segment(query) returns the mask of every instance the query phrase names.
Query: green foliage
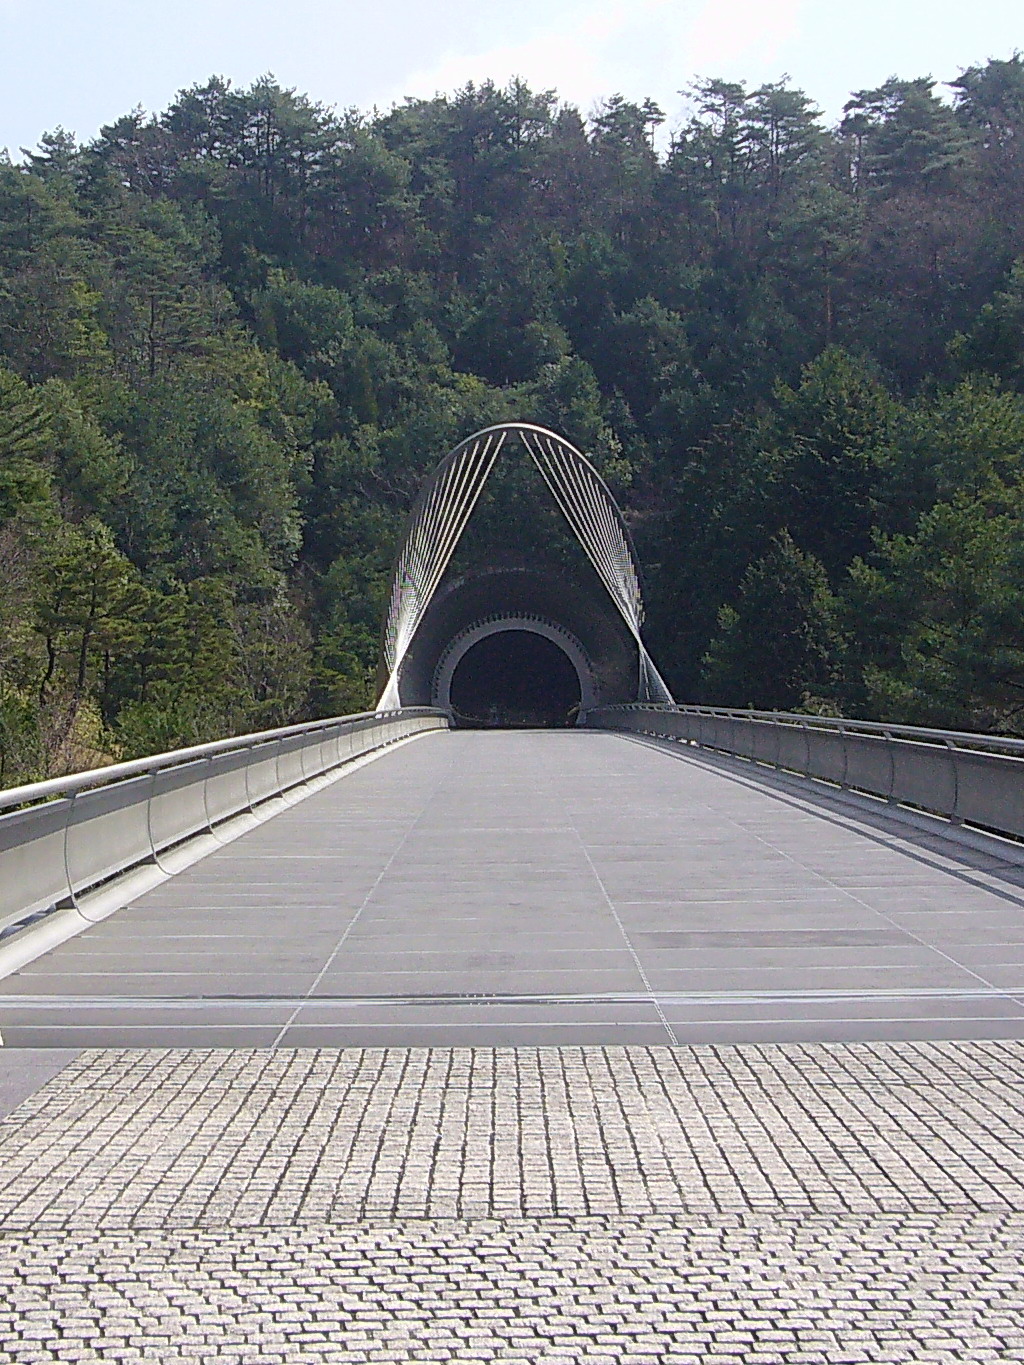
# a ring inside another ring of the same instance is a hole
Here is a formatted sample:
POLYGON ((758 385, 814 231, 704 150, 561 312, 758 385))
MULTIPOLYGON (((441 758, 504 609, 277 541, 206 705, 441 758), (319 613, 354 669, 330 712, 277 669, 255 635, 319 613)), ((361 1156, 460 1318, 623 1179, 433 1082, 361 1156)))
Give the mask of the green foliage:
POLYGON ((1002 377, 1020 391, 1024 391, 1024 257, 1014 263, 1005 289, 1000 289, 982 309, 974 325, 966 335, 954 338, 952 348, 962 364, 1002 377))
POLYGON ((985 502, 964 497, 935 507, 923 516, 914 536, 881 537, 869 562, 858 561, 852 568, 846 610, 864 665, 861 685, 865 708, 882 719, 963 729, 1019 732, 1024 709, 1024 502, 1018 489, 1013 506, 995 513, 985 502))
POLYGON ((48 414, 34 391, 10 371, 0 369, 0 525, 26 508, 47 503, 50 491, 49 473, 43 460, 48 436, 48 414))
POLYGON ((968 135, 953 111, 933 93, 936 82, 926 77, 910 81, 893 78, 877 89, 857 92, 845 107, 842 131, 852 145, 851 169, 858 192, 881 195, 918 190, 948 189, 957 185, 968 162, 968 135))
POLYGON ((773 443, 777 452, 780 512, 802 545, 817 555, 832 574, 839 572, 870 545, 879 467, 887 458, 892 444, 895 407, 870 367, 832 346, 805 368, 798 388, 779 386, 773 443))
MULTIPOLYGON (((588 120, 552 92, 483 82, 371 116, 334 112, 267 76, 242 90, 217 77, 181 92, 163 114, 128 113, 84 145, 58 127, 20 165, 0 164, 0 730, 0 781, 371 704, 390 561, 424 475, 464 435, 517 416, 557 427, 589 453, 623 502, 646 568, 650 644, 678 694, 779 706, 818 706, 1019 731, 1022 460, 1024 416, 1024 58, 964 69, 945 103, 930 76, 854 93, 840 127, 828 129, 806 95, 784 81, 756 88, 711 77, 693 83, 689 115, 663 155, 652 137, 664 117, 653 102, 611 95, 588 120)), ((525 469, 508 468, 491 488, 462 552, 512 554, 526 543, 572 572, 585 572, 525 469)))
POLYGON ((736 605, 720 609, 717 632, 704 659, 702 686, 705 696, 719 704, 763 709, 798 710, 812 699, 834 698, 837 687, 841 639, 835 619, 836 605, 821 561, 799 550, 787 530, 773 540, 767 552, 747 568, 740 583, 736 605))

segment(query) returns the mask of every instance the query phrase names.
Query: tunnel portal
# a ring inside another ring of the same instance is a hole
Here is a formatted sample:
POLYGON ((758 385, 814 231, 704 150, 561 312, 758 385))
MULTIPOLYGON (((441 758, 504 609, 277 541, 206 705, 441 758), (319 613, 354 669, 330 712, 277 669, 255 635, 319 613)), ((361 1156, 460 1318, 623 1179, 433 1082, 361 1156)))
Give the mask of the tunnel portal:
POLYGON ((457 726, 539 727, 561 727, 576 724, 583 713, 597 704, 597 691, 592 664, 580 640, 562 625, 535 615, 523 613, 485 618, 474 622, 455 635, 442 653, 433 674, 430 704, 448 712, 457 726))
POLYGON ((558 569, 492 565, 452 578, 439 590, 408 652, 402 672, 402 697, 407 705, 431 705, 447 711, 455 724, 470 726, 572 726, 582 713, 607 702, 632 699, 636 688, 637 662, 635 645, 625 627, 606 606, 597 590, 566 577, 558 569))
POLYGON ((448 706, 457 725, 471 728, 490 727, 513 728, 522 727, 553 728, 574 725, 580 713, 582 694, 578 672, 566 652, 551 639, 537 631, 511 628, 487 634, 470 645, 454 667, 448 689, 448 706))

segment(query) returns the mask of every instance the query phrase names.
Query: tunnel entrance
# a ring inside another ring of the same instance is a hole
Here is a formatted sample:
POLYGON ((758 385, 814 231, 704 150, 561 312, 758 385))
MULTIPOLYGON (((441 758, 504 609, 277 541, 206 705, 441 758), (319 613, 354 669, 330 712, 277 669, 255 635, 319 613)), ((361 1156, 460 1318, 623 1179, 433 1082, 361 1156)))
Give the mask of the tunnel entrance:
POLYGON ((554 728, 575 725, 581 701, 581 684, 575 665, 555 641, 529 630, 511 629, 489 634, 472 645, 460 659, 450 681, 450 704, 456 724, 464 727, 531 728, 554 728))

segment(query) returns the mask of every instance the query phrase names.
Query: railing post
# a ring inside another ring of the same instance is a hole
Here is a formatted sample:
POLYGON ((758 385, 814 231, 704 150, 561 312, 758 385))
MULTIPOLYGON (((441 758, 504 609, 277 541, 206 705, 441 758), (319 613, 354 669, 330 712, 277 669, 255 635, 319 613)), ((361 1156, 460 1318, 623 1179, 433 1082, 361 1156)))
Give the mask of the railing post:
POLYGON ((67 891, 66 900, 56 902, 57 908, 68 907, 77 908, 77 900, 72 876, 70 847, 71 829, 77 793, 72 793, 68 801, 67 814, 64 824, 63 843, 63 852, 64 872, 67 891))
POLYGON ((963 824, 963 817, 960 811, 960 796, 961 792, 960 775, 959 750, 954 740, 946 739, 945 744, 950 756, 953 774, 953 797, 949 818, 952 823, 958 825, 963 824))
POLYGON ((206 831, 212 835, 214 823, 210 812, 209 793, 209 778, 214 758, 210 756, 204 760, 204 770, 202 778, 203 801, 206 820, 206 831))
POLYGON ((255 756, 260 746, 253 744, 246 749, 247 757, 244 772, 246 799, 246 807, 250 815, 255 813, 255 805, 251 788, 250 776, 255 756))
POLYGON ((150 850, 150 859, 154 865, 159 866, 159 861, 153 827, 153 797, 158 778, 159 770, 155 769, 150 775, 150 779, 146 801, 146 819, 148 839, 150 850))
POLYGON ((889 761, 889 787, 888 792, 884 794, 885 800, 889 803, 894 803, 895 799, 894 795, 895 783, 895 759, 893 749, 893 738, 890 730, 886 729, 883 733, 888 746, 887 750, 887 754, 889 761))

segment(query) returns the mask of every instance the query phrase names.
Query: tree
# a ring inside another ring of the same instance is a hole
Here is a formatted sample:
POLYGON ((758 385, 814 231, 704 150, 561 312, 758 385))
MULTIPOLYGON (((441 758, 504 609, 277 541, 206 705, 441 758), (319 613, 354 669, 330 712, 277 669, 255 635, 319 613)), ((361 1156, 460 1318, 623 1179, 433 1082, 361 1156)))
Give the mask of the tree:
POLYGON ((814 171, 820 171, 828 140, 820 122, 821 114, 804 92, 790 88, 784 79, 780 82, 765 85, 754 91, 744 102, 740 124, 743 146, 755 181, 764 200, 777 211, 782 200, 810 182, 814 171))
POLYGON ((779 516, 785 518, 798 541, 821 560, 833 576, 870 547, 881 469, 889 457, 898 410, 871 368, 838 348, 829 348, 804 370, 799 387, 780 386, 777 395, 778 412, 774 440, 779 453, 779 516))
POLYGON ((927 511, 912 536, 879 537, 873 555, 853 566, 844 612, 862 671, 854 689, 869 714, 881 719, 959 729, 1020 733, 1024 723, 1024 504, 1019 486, 1011 506, 997 513, 984 501, 962 496, 927 511))
POLYGON ((993 234, 1006 243, 1006 249, 1012 256, 1024 253, 1024 109, 1024 59, 1019 52, 1007 60, 991 60, 983 67, 970 67, 950 83, 956 92, 954 107, 958 120, 972 144, 974 159, 982 179, 985 197, 991 206, 993 234))
POLYGON ((835 618, 835 603, 823 565, 813 557, 800 551, 786 530, 774 539, 767 552, 748 568, 742 579, 736 604, 723 606, 719 614, 719 629, 704 659, 702 695, 713 704, 791 710, 834 697, 838 683, 841 640, 835 618))
POLYGON ((53 132, 44 133, 41 137, 37 151, 33 152, 22 149, 25 156, 25 164, 43 181, 58 178, 68 180, 72 179, 77 168, 79 150, 75 136, 59 125, 53 132))
POLYGON ((1024 57, 1017 51, 1007 60, 989 60, 984 67, 969 67, 956 79, 948 83, 957 92, 954 107, 964 125, 979 132, 985 149, 994 152, 1020 152, 1019 141, 1024 128, 1024 57))
POLYGON ((894 77, 876 89, 858 91, 845 106, 841 132, 850 145, 850 175, 856 192, 884 196, 905 191, 942 192, 960 188, 970 165, 967 140, 952 110, 934 94, 935 81, 928 77, 902 81, 894 77))
POLYGON ((1005 287, 983 306, 974 324, 966 334, 955 339, 954 352, 961 363, 968 368, 976 368, 1001 377, 1020 391, 1024 391, 1024 257, 1014 263, 1005 287))
POLYGON ((23 508, 47 504, 50 493, 49 473, 43 461, 47 443, 49 415, 37 396, 24 381, 8 370, 0 369, 0 525, 17 515, 23 508))
POLYGON ((97 670, 106 670, 113 654, 130 649, 136 637, 135 613, 140 600, 138 575, 127 559, 116 549, 109 529, 96 520, 80 526, 64 525, 55 539, 48 541, 40 556, 39 571, 34 588, 34 628, 45 644, 45 665, 38 683, 39 704, 50 702, 55 693, 67 688, 75 713, 85 700, 97 670))

